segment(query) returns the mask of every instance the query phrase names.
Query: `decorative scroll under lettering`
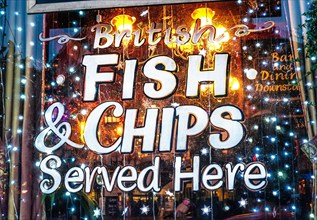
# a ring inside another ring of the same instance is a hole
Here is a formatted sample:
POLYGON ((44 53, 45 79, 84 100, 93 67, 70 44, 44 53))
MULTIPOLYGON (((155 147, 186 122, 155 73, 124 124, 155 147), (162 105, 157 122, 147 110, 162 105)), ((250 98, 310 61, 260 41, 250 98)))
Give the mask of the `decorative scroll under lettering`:
POLYGON ((222 42, 226 35, 224 34, 230 32, 231 30, 235 30, 236 29, 235 33, 234 33, 236 37, 243 37, 248 35, 251 33, 264 31, 269 29, 273 27, 274 27, 275 23, 274 21, 267 21, 264 23, 264 27, 259 28, 255 29, 249 29, 249 27, 247 25, 241 24, 236 25, 230 28, 223 33, 218 36, 218 37, 214 39, 214 42, 218 42, 216 43, 222 42))
POLYGON ((235 32, 235 36, 240 37, 246 36, 253 32, 259 32, 267 30, 271 28, 275 25, 275 22, 271 21, 268 21, 264 23, 265 26, 261 28, 255 29, 249 29, 249 27, 247 25, 241 24, 236 25, 230 28, 229 31, 231 30, 238 29, 235 32))
POLYGON ((43 34, 42 31, 39 35, 40 42, 41 41, 43 42, 50 41, 58 39, 57 43, 58 42, 60 44, 65 44, 69 42, 71 40, 76 41, 80 41, 85 39, 87 37, 79 38, 74 38, 67 35, 66 34, 54 36, 54 37, 45 38, 44 39, 43 34))

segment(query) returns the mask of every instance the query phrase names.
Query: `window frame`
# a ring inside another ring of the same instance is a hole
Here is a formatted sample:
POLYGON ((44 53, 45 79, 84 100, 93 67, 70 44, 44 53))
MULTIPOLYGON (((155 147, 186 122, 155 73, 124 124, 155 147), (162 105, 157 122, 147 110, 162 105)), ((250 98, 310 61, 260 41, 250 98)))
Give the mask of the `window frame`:
POLYGON ((71 1, 66 3, 64 2, 60 2, 54 3, 54 0, 51 0, 52 3, 43 3, 39 4, 36 0, 27 0, 27 5, 28 13, 32 14, 33 13, 40 13, 55 12, 64 11, 83 10, 103 8, 131 7, 136 6, 162 5, 169 4, 189 3, 200 2, 205 2, 220 1, 218 0, 119 0, 115 1, 95 0, 75 1, 71 1))

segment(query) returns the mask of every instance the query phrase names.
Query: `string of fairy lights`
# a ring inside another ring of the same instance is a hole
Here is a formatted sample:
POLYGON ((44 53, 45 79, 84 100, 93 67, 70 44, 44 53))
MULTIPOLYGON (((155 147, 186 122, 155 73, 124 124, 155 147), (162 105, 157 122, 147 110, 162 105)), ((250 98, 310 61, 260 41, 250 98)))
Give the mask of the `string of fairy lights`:
MULTIPOLYGON (((263 70, 277 68, 290 62, 274 62, 268 57, 270 52, 289 51, 287 44, 291 43, 286 40, 267 43, 259 39, 256 41, 242 41, 243 58, 245 67, 246 81, 250 83, 245 85, 244 90, 247 102, 250 103, 250 111, 256 114, 259 110, 270 109, 274 110, 269 114, 262 114, 259 118, 255 118, 246 123, 250 132, 245 145, 247 151, 240 154, 236 153, 236 162, 246 162, 252 160, 268 161, 270 165, 268 178, 270 185, 264 192, 252 193, 243 191, 240 197, 236 198, 235 205, 224 203, 223 210, 225 213, 232 210, 236 207, 244 212, 250 210, 255 213, 262 211, 269 213, 283 212, 295 212, 300 208, 297 201, 293 198, 288 206, 281 206, 282 196, 286 194, 295 196, 297 192, 296 189, 296 178, 293 176, 298 176, 298 171, 292 162, 296 156, 295 148, 297 147, 295 141, 298 140, 302 143, 308 143, 307 138, 302 136, 295 131, 292 125, 292 120, 288 113, 292 110, 294 114, 301 115, 302 111, 299 104, 294 109, 291 103, 295 100, 287 94, 280 97, 276 95, 267 95, 263 96, 261 92, 256 93, 256 87, 254 81, 254 75, 258 74, 263 70), (274 201, 276 197, 279 205, 273 204, 269 204, 270 200, 274 201), (267 131, 272 129, 266 134, 261 137, 263 130, 267 131), (260 57, 256 62, 258 64, 254 66, 254 60, 260 57), (254 51, 258 51, 257 58, 254 54, 254 51), (267 150, 270 146, 274 150, 267 150), (278 112, 280 107, 283 112, 278 112)), ((263 2, 258 4, 257 7, 247 4, 247 1, 237 0, 236 2, 237 6, 242 7, 246 11, 246 15, 241 17, 241 21, 245 24, 252 24, 255 17, 269 17, 271 14, 280 13, 281 9, 281 4, 271 5, 267 5, 263 2)), ((69 76, 60 75, 48 83, 52 90, 57 87, 61 87, 66 81, 71 80, 75 83, 80 83, 82 79, 75 66, 68 66, 69 76)), ((63 195, 67 203, 71 203, 66 212, 70 215, 77 213, 81 208, 78 211, 76 200, 81 200, 78 196, 66 191, 63 195)), ((5 21, 12 35, 16 38, 28 28, 33 28, 37 25, 33 22, 28 24, 27 28, 20 26, 15 27, 7 21, 5 21)), ((6 158, 6 162, 10 167, 10 153, 19 152, 20 146, 13 146, 4 134, 6 158)), ((203 216, 214 218, 213 201, 204 204, 199 210, 203 216)), ((142 204, 138 214, 145 216, 152 212, 155 217, 154 205, 142 204)), ((97 218, 103 218, 102 209, 96 204, 93 210, 89 210, 89 215, 97 218)), ((18 50, 23 50, 23 47, 33 47, 40 43, 37 39, 25 45, 21 45, 15 41, 15 45, 18 50)), ((54 92, 51 94, 46 94, 45 98, 45 102, 50 103, 60 99, 54 92)), ((22 75, 21 80, 22 91, 20 95, 22 102, 27 98, 22 89, 30 79, 25 79, 22 75)), ((63 158, 64 164, 73 164, 77 163, 76 158, 73 156, 63 158)), ((74 34, 80 32, 80 22, 72 21, 74 34)), ((209 148, 201 148, 199 152, 202 155, 211 156, 212 152, 209 148)), ((164 193, 168 196, 174 197, 174 210, 176 210, 176 204, 175 193, 168 190, 164 193)), ((84 116, 91 110, 87 108, 78 109, 81 116, 84 116)), ((75 99, 80 99, 80 91, 73 91, 71 97, 75 99)), ((4 94, 4 74, 1 70, 1 82, 2 94, 4 94)), ((0 14, 4 20, 8 12, 4 9, 1 9, 0 14)), ((290 79, 289 84, 297 86, 297 79, 290 79)), ((148 14, 151 8, 148 8, 142 12, 140 17, 148 14)), ((15 11, 14 16, 22 16, 23 11, 15 11)), ((13 185, 18 184, 17 180, 10 180, 9 184, 13 185)), ((26 68, 25 64, 20 63, 17 67, 22 69, 26 68)), ((78 118, 79 114, 73 113, 68 117, 78 118)), ((21 135, 24 131, 19 127, 16 132, 21 135)), ((21 114, 18 119, 23 123, 23 113, 21 110, 21 114)), ((85 11, 79 11, 78 14, 83 17, 85 16, 85 11)), ((275 29, 273 34, 279 35, 281 30, 275 29)), ((48 70, 54 68, 47 62, 46 67, 48 70)), ((274 80, 267 80, 268 89, 274 80)), ((3 34, 6 30, 4 24, 0 28, 3 34)), ((89 47, 86 45, 81 45, 83 49, 88 51, 89 47)), ((35 160, 35 166, 40 166, 40 160, 35 160)), ((10 131, 10 127, 4 126, 4 131, 10 131)), ((152 192, 152 199, 154 203, 156 195, 152 192)), ((308 81, 306 86, 311 87, 313 83, 308 81)), ((79 50, 79 46, 75 45, 73 50, 79 50)), ((127 207, 123 207, 123 217, 125 213, 127 207)), ((54 201, 51 206, 56 206, 58 202, 54 201)), ((2 103, 5 103, 5 96, 2 96, 2 103)), ((306 102, 305 105, 313 105, 315 104, 306 102)), ((311 57, 311 61, 315 61, 316 57, 311 57)), ((84 216, 83 219, 89 219, 89 216, 84 216)), ((3 106, 3 116, 5 112, 5 106, 3 106)), ((18 216, 17 209, 14 214, 18 216)), ((82 162, 82 167, 87 166, 82 162)), ((103 163, 103 157, 99 160, 103 163)), ((312 121, 310 123, 314 124, 316 122, 312 121)), ((315 178, 311 174, 310 178, 315 178)), ((2 118, 4 124, 4 116, 2 118)), ((33 57, 30 59, 37 59, 33 57)), ((297 68, 296 71, 301 70, 297 68)))

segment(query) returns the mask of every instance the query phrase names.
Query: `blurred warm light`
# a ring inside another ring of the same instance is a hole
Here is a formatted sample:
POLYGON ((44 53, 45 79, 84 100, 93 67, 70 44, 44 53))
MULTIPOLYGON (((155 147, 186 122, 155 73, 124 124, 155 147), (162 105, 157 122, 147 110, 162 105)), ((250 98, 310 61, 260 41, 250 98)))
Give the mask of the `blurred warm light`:
POLYGON ((212 19, 215 13, 214 11, 213 11, 209 8, 198 8, 193 11, 191 15, 194 20, 200 19, 200 25, 201 27, 207 25, 212 25, 212 19))
MULTIPOLYGON (((225 27, 221 25, 213 25, 213 18, 216 12, 206 7, 203 8, 198 8, 193 11, 191 15, 194 21, 191 25, 189 30, 187 30, 192 37, 194 36, 195 28, 203 32, 203 33, 199 42, 194 44, 190 41, 184 44, 178 45, 176 44, 175 39, 170 41, 167 45, 170 48, 176 49, 175 55, 186 59, 186 53, 191 53, 198 48, 200 50, 203 48, 211 53, 216 52, 221 52, 223 48, 222 43, 230 41, 230 36, 225 27), (208 41, 209 35, 214 33, 209 32, 211 24, 214 28, 215 33, 213 41, 208 41), (206 26, 209 25, 209 27, 204 29, 204 26, 206 26)), ((175 35, 175 29, 171 30, 172 40, 175 35)))
POLYGON ((216 27, 216 35, 215 37, 216 39, 222 35, 223 35, 220 41, 221 42, 228 42, 230 38, 229 34, 230 33, 226 32, 226 27, 225 29, 222 25, 218 25, 220 26, 216 27))
MULTIPOLYGON (((204 47, 205 48, 207 46, 209 51, 216 51, 220 52, 222 47, 221 43, 229 41, 230 37, 228 31, 227 33, 226 28, 221 25, 217 25, 213 24, 213 20, 212 20, 215 14, 215 11, 214 11, 209 8, 197 8, 199 9, 195 9, 191 15, 195 22, 192 24, 191 28, 190 33, 193 34, 195 25, 196 25, 198 20, 199 27, 202 28, 207 25, 213 25, 215 28, 215 37, 213 42, 208 42, 207 45, 202 45, 198 46, 200 47, 204 47)), ((208 37, 208 31, 201 36, 205 39, 208 37)))
POLYGON ((136 20, 136 18, 129 15, 122 14, 122 15, 115 16, 111 21, 111 23, 119 32, 128 31, 132 32, 132 26, 133 24, 136 20))
POLYGON ((80 122, 79 126, 80 124, 80 140, 84 143, 85 142, 84 139, 84 134, 85 126, 85 122, 80 122))
POLYGON ((240 86, 239 80, 235 77, 230 77, 229 82, 230 89, 233 91, 239 90, 240 86))
POLYGON ((201 90, 203 93, 208 91, 212 92, 213 90, 213 84, 202 84, 201 86, 201 90))
POLYGON ((116 128, 116 133, 120 136, 121 136, 123 132, 123 128, 120 126, 116 128))
MULTIPOLYGON (((230 77, 229 80, 229 87, 231 91, 236 91, 240 89, 240 84, 239 80, 235 77, 230 77)), ((201 88, 202 95, 206 95, 206 93, 212 93, 214 89, 214 85, 212 84, 201 84, 200 90, 201 88)))

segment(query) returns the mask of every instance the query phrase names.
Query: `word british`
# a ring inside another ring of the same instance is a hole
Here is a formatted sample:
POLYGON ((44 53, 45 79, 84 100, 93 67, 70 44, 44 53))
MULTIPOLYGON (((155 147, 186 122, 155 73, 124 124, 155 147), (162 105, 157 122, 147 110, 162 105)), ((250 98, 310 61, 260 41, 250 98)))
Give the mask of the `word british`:
MULTIPOLYGON (((225 36, 224 34, 217 34, 220 36, 217 36, 216 29, 213 25, 206 25, 202 27, 196 21, 192 34, 190 31, 188 26, 182 25, 177 27, 174 34, 172 34, 172 28, 170 27, 163 31, 162 32, 162 28, 156 28, 156 23, 151 23, 149 30, 146 31, 147 36, 147 41, 149 45, 155 45, 159 43, 162 39, 161 35, 164 35, 164 42, 167 46, 172 43, 176 43, 178 45, 183 45, 190 42, 193 44, 197 44, 202 37, 206 32, 208 35, 208 42, 220 42, 224 40, 225 36)), ((107 24, 97 24, 91 28, 91 32, 95 32, 94 48, 106 48, 110 46, 114 43, 114 47, 119 47, 123 41, 132 37, 134 38, 134 46, 140 47, 146 42, 146 38, 143 37, 143 30, 139 29, 131 33, 131 30, 114 31, 113 25, 107 24)))

